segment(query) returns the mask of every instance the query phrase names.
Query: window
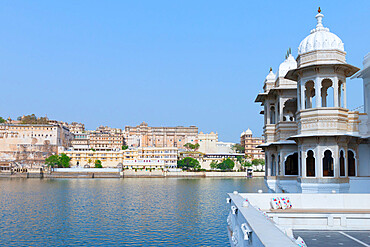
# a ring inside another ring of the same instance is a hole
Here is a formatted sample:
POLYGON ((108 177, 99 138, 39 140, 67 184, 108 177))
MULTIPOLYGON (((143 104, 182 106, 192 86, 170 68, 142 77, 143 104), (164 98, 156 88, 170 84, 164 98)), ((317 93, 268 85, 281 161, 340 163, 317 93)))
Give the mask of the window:
POLYGON ((353 151, 349 150, 348 153, 348 176, 356 176, 355 161, 355 156, 353 151))
POLYGON ((306 176, 309 177, 314 177, 315 175, 315 163, 314 152, 311 150, 310 149, 307 153, 306 164, 306 176))
POLYGON ((275 174, 276 164, 275 159, 275 155, 272 155, 271 158, 271 165, 272 163, 271 171, 271 175, 273 176, 277 175, 275 174))
POLYGON ((295 153, 290 155, 286 158, 285 163, 285 175, 298 175, 298 154, 297 152, 295 153))
POLYGON ((321 94, 322 100, 322 107, 333 107, 334 105, 334 96, 333 84, 331 80, 329 79, 324 79, 322 82, 321 94))
POLYGON ((332 153, 330 150, 326 150, 324 153, 323 164, 323 176, 334 176, 334 167, 332 153))
POLYGON ((270 124, 275 124, 275 108, 273 104, 270 108, 270 124))
POLYGON ((345 176, 345 163, 344 152, 342 149, 340 152, 340 176, 345 176))

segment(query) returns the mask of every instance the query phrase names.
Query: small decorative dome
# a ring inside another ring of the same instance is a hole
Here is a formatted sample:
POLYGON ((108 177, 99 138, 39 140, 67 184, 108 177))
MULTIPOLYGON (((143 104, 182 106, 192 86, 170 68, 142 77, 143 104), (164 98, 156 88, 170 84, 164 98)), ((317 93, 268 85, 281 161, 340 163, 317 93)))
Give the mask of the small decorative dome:
POLYGON ((252 135, 252 131, 248 128, 245 132, 246 135, 252 135))
POLYGON ((344 45, 341 39, 336 35, 330 32, 329 29, 324 27, 322 23, 322 19, 324 16, 321 11, 319 7, 319 12, 316 16, 317 24, 315 29, 311 30, 311 34, 304 39, 300 44, 298 50, 298 55, 305 53, 316 50, 339 50, 344 52, 344 45))
POLYGON ((297 63, 292 54, 289 54, 285 61, 280 64, 277 74, 277 77, 284 77, 289 70, 296 69, 297 67, 297 63))
POLYGON ((245 135, 245 134, 244 130, 241 134, 241 137, 245 135))
POLYGON ((266 76, 265 81, 268 81, 273 80, 274 81, 276 77, 276 75, 272 72, 272 68, 270 68, 270 71, 268 75, 266 76))

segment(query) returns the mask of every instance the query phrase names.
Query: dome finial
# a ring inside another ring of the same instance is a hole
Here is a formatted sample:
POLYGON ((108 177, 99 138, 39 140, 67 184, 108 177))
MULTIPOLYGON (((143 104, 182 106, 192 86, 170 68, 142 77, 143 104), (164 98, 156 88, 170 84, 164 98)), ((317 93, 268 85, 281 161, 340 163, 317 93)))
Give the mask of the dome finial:
POLYGON ((319 6, 318 13, 315 17, 317 20, 316 30, 317 29, 319 29, 323 28, 322 19, 324 16, 325 15, 321 14, 321 9, 319 6))
POLYGON ((270 67, 270 72, 272 72, 272 67, 270 67))

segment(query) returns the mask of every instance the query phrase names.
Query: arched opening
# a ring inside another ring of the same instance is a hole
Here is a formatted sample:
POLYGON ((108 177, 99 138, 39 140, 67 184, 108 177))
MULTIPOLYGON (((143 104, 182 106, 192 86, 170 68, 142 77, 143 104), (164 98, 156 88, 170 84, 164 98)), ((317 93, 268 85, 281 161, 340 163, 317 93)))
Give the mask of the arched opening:
POLYGON ((278 163, 277 171, 277 175, 280 175, 281 166, 280 155, 278 155, 278 159, 277 163, 278 163))
POLYGON ((338 84, 338 106, 344 108, 344 86, 342 81, 339 81, 338 84))
POLYGON ((297 109, 297 99, 295 98, 291 99, 290 99, 285 102, 283 108, 283 121, 294 121, 296 120, 296 116, 295 116, 297 109))
POLYGON ((271 155, 271 165, 272 163, 271 170, 271 175, 273 176, 277 175, 275 173, 276 166, 275 168, 275 161, 276 163, 275 159, 275 155, 271 155))
POLYGON ((348 176, 356 176, 356 175, 355 162, 356 164, 354 152, 350 150, 349 149, 347 154, 348 160, 348 176))
POLYGON ((310 149, 307 153, 306 164, 306 176, 309 177, 314 177, 315 175, 315 163, 314 152, 311 150, 310 149))
POLYGON ((344 152, 342 149, 340 152, 340 159, 339 157, 340 165, 340 176, 345 176, 345 163, 344 152))
POLYGON ((297 152, 295 153, 290 155, 286 158, 285 163, 285 175, 298 175, 298 154, 297 152))
POLYGON ((329 79, 324 79, 322 82, 321 94, 322 100, 322 107, 333 107, 334 105, 334 95, 333 84, 331 80, 329 79))
POLYGON ((314 82, 312 81, 307 81, 305 85, 305 108, 307 109, 314 108, 316 107, 315 100, 315 91, 314 82))
POLYGON ((323 176, 334 176, 334 165, 333 161, 332 152, 330 150, 326 150, 324 153, 323 164, 323 176))
POLYGON ((270 107, 270 124, 275 124, 275 106, 273 105, 271 106, 270 107))

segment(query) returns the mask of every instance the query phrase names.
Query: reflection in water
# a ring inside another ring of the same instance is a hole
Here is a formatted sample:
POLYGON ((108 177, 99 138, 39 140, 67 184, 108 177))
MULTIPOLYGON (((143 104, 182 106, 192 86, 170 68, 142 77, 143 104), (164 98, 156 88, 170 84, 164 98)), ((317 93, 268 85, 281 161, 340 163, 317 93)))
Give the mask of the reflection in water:
POLYGON ((113 246, 137 245, 154 246, 228 246, 226 227, 226 220, 228 208, 225 202, 226 193, 236 190, 243 192, 255 192, 259 189, 267 191, 262 178, 247 179, 243 178, 220 179, 202 178, 183 179, 179 178, 127 178, 119 179, 0 179, 0 246, 37 246, 41 245, 52 246, 74 245, 113 246))

